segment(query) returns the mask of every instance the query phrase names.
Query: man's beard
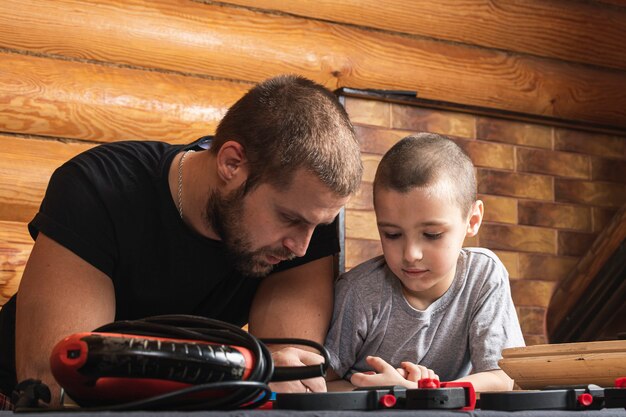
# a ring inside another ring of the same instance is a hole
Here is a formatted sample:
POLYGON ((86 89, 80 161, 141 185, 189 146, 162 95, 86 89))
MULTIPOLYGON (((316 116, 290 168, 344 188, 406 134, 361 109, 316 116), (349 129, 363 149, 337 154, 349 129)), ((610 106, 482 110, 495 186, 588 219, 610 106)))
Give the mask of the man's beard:
POLYGON ((292 259, 296 256, 286 248, 274 249, 267 246, 253 251, 250 235, 243 224, 244 208, 245 184, 224 197, 216 191, 212 191, 208 199, 205 214, 205 221, 220 237, 225 246, 228 258, 237 271, 247 277, 264 277, 272 271, 274 265, 267 262, 267 255, 282 259, 292 259))

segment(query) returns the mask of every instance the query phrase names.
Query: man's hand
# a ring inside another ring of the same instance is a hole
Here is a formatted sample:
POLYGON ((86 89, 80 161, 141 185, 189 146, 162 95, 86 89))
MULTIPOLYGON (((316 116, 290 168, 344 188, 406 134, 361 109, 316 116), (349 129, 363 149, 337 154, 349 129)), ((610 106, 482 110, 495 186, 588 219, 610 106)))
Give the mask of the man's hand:
POLYGON ((370 356, 366 358, 367 363, 376 371, 374 372, 356 373, 352 375, 350 382, 354 385, 359 387, 370 386, 384 386, 399 385, 410 389, 414 388, 418 388, 418 381, 423 378, 436 379, 440 379, 433 371, 423 366, 408 362, 401 362, 401 368, 395 368, 379 357, 370 356))
MULTIPOLYGON (((321 355, 294 347, 286 347, 272 353, 275 367, 280 367, 287 366, 291 367, 302 366, 317 365, 323 363, 324 359, 321 355)), ((322 376, 317 378, 271 383, 270 386, 273 392, 327 392, 325 380, 322 376)))

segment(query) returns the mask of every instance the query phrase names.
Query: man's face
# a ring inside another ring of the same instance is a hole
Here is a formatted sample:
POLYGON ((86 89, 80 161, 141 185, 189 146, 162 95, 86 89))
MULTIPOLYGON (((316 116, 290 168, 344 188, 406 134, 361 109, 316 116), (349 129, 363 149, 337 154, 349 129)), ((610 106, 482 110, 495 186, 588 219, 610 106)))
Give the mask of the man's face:
POLYGON ((284 189, 278 189, 269 183, 262 183, 244 196, 243 186, 224 196, 216 192, 209 197, 205 216, 207 223, 222 239, 236 269, 246 276, 261 277, 270 273, 274 266, 281 261, 304 256, 314 229, 317 225, 331 223, 348 199, 334 194, 313 175, 303 170, 298 170, 294 176, 289 186, 284 189))
POLYGON ((406 299, 416 308, 420 308, 444 294, 454 278, 457 260, 465 237, 468 231, 468 220, 458 205, 450 196, 450 186, 444 183, 438 183, 425 188, 415 188, 405 193, 383 188, 376 190, 375 208, 379 232, 386 262, 389 268, 402 283, 406 299))

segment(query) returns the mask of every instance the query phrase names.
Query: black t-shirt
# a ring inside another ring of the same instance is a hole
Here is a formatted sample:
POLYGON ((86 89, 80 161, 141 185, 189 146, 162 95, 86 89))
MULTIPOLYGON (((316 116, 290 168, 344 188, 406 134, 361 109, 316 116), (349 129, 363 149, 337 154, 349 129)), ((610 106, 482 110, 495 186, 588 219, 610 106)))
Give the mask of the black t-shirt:
MULTIPOLYGON (((96 147, 77 156, 56 170, 51 179, 39 212, 28 226, 33 239, 42 232, 103 272, 113 280, 116 299, 116 320, 133 319, 162 314, 188 314, 208 317, 240 325, 247 323, 251 302, 261 279, 244 277, 230 266, 222 242, 200 236, 188 229, 181 219, 169 189, 168 174, 174 155, 183 150, 202 147, 211 138, 202 138, 191 145, 179 146, 158 142, 117 142, 96 147)), ((286 269, 339 252, 336 223, 316 228, 305 256, 278 264, 274 271, 286 269)), ((7 387, 5 374, 14 372, 14 320, 15 300, 11 299, 0 312, 0 389, 7 387)))

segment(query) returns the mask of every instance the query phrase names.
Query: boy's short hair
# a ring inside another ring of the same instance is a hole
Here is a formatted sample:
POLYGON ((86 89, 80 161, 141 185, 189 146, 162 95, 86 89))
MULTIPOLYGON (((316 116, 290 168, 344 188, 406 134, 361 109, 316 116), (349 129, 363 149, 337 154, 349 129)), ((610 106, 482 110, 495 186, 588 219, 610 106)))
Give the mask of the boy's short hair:
POLYGON ((476 199, 476 178, 472 161, 466 153, 451 139, 442 135, 431 133, 420 133, 403 138, 387 151, 379 164, 374 181, 374 195, 379 187, 405 193, 415 188, 428 187, 440 181, 446 181, 451 189, 452 198, 456 201, 464 214, 468 213, 476 199))
POLYGON ((302 168, 314 174, 333 192, 343 197, 353 194, 359 187, 363 170, 359 145, 355 132, 346 112, 336 96, 325 87, 303 77, 292 75, 282 75, 267 80, 253 87, 230 108, 219 124, 210 150, 215 154, 226 141, 233 140, 243 145, 249 171, 249 175, 245 185, 245 193, 264 182, 283 187, 289 185, 295 171, 302 168))

